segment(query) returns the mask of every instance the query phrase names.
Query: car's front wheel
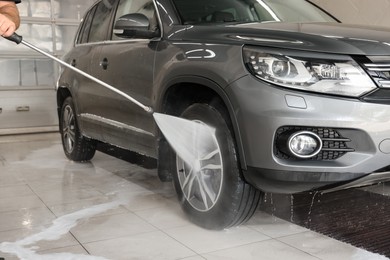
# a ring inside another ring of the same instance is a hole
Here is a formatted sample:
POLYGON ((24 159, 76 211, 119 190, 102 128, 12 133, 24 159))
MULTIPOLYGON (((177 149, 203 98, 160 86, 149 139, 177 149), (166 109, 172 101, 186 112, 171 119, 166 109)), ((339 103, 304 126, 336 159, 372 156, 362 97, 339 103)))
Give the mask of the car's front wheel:
POLYGON ((88 139, 81 135, 77 120, 72 97, 68 97, 64 102, 61 109, 59 122, 60 126, 60 130, 64 153, 70 160, 77 161, 87 161, 93 158, 96 151, 96 141, 88 139))
POLYGON ((207 104, 195 103, 186 108, 181 115, 181 117, 214 127, 216 130, 216 135, 212 138, 207 138, 207 145, 201 143, 205 141, 194 138, 185 145, 199 146, 198 157, 198 162, 192 167, 187 164, 178 156, 174 157, 175 162, 171 164, 173 168, 175 188, 184 211, 192 222, 207 229, 214 229, 218 230, 238 225, 248 220, 254 213, 257 208, 262 193, 249 184, 243 179, 237 156, 236 144, 225 114, 223 108, 207 104))

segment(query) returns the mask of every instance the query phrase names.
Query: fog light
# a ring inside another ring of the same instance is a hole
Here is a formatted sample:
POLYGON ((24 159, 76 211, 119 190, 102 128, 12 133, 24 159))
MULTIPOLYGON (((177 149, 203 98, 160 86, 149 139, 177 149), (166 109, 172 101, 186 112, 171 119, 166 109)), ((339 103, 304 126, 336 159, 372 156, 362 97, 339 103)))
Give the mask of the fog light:
POLYGON ((312 132, 306 131, 301 131, 295 133, 289 137, 288 142, 288 147, 290 152, 295 156, 299 158, 309 158, 313 157, 319 153, 322 147, 322 142, 319 136, 316 134, 312 132))

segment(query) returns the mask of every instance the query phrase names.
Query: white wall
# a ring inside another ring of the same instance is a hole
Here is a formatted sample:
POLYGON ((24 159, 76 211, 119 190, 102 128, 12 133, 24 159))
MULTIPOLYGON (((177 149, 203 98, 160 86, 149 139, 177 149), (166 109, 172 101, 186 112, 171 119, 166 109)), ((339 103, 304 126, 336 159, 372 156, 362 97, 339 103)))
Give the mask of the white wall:
POLYGON ((312 0, 312 2, 320 6, 332 14, 341 21, 345 23, 363 24, 370 25, 376 25, 390 27, 390 0, 312 0))

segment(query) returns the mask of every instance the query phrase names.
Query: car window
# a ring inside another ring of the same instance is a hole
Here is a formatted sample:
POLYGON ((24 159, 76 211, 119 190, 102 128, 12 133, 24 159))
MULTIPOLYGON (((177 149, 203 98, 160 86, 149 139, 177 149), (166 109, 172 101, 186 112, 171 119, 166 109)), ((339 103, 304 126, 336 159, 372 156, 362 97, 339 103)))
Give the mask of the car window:
MULTIPOLYGON (((122 16, 126 14, 135 13, 139 13, 143 14, 149 19, 150 25, 149 30, 153 31, 157 29, 158 25, 156 15, 155 7, 153 1, 154 0, 120 0, 118 6, 117 11, 115 17, 115 21, 116 21, 122 16)), ((112 39, 115 40, 123 39, 124 38, 117 37, 113 32, 112 35, 112 39)))
POLYGON ((88 38, 91 26, 91 22, 94 14, 96 10, 97 6, 95 6, 85 15, 81 25, 80 28, 79 34, 76 42, 79 44, 86 43, 88 40, 88 38))
POLYGON ((102 0, 97 6, 92 21, 88 39, 88 42, 95 42, 102 41, 106 40, 108 28, 110 23, 111 13, 113 9, 115 0, 102 0))
POLYGON ((334 18, 306 0, 220 0, 173 0, 177 10, 184 24, 220 23, 227 22, 233 22, 237 23, 248 22, 304 22, 308 21, 315 22, 337 22, 334 18))

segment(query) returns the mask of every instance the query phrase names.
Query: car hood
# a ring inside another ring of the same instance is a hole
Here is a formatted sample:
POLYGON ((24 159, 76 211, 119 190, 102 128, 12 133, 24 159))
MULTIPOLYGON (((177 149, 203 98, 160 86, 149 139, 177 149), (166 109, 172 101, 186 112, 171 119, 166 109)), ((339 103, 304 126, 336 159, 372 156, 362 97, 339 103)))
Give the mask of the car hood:
POLYGON ((188 28, 185 38, 194 42, 231 43, 257 45, 290 49, 342 54, 359 55, 390 55, 390 29, 380 27, 351 25, 338 23, 250 23, 246 24, 209 26, 193 26, 188 28))

